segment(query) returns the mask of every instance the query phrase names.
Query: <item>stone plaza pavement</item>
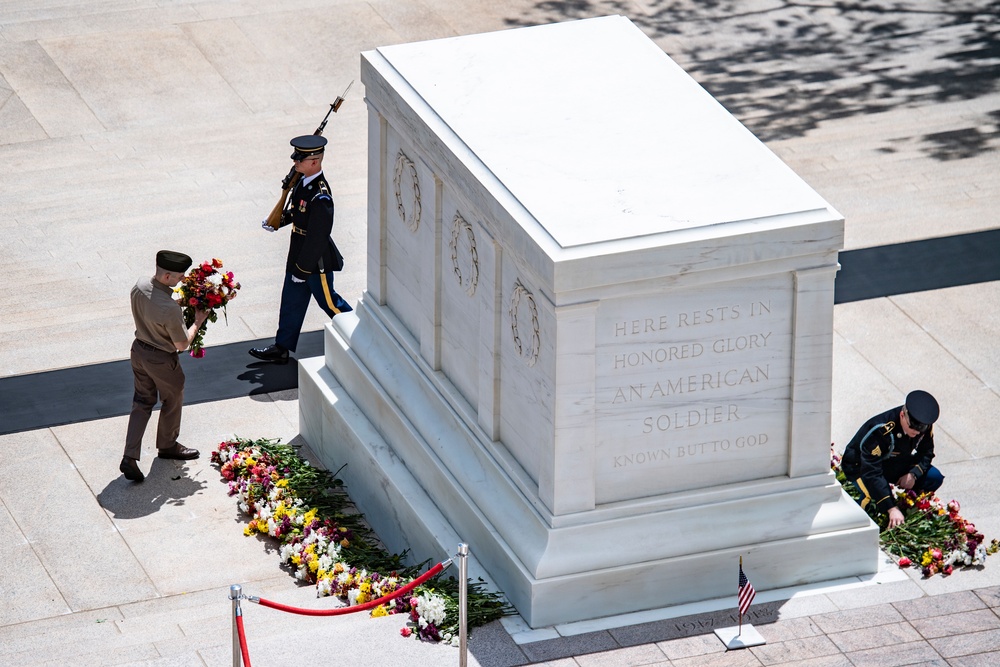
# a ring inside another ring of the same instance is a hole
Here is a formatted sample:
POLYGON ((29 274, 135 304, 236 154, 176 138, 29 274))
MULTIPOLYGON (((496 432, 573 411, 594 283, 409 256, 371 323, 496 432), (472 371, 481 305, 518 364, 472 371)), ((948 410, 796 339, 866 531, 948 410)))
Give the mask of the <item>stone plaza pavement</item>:
MULTIPOLYGON (((627 15, 846 217, 846 250, 982 232, 1000 227, 1000 2, 926 0, 907 2, 660 1, 304 0, 2 0, 0 11, 0 259, 6 289, 0 291, 0 379, 125 359, 133 333, 127 293, 161 247, 182 250, 197 258, 222 257, 244 286, 227 319, 210 330, 210 344, 240 343, 273 335, 287 238, 259 229, 288 167, 288 138, 313 131, 333 98, 355 79, 349 99, 327 127, 330 148, 325 168, 337 202, 335 236, 348 261, 336 288, 353 303, 365 284, 366 112, 359 77, 359 53, 377 46, 616 13, 627 15)), ((206 454, 228 434, 299 441, 296 393, 290 391, 209 402, 186 407, 181 441, 204 452, 201 460, 184 463, 155 460, 150 427, 141 464, 149 478, 132 486, 117 471, 127 418, 122 416, 0 435, 0 665, 231 665, 228 585, 240 582, 246 592, 301 606, 326 604, 280 569, 271 544, 243 536, 237 511, 206 454)), ((513 618, 472 633, 470 665, 742 665, 1000 665, 1000 555, 984 569, 925 579, 889 566, 871 581, 833 582, 807 591, 759 591, 750 619, 768 644, 728 653, 710 631, 734 623, 734 599, 528 632, 513 618)), ((862 420, 897 403, 913 388, 930 389, 943 405, 936 440, 946 499, 961 499, 962 513, 990 537, 1000 537, 999 474, 1000 282, 956 286, 839 304, 835 310, 833 424, 829 439, 842 448, 862 420)), ((244 605, 253 665, 305 660, 347 666, 459 664, 456 649, 399 639, 400 618, 311 619, 244 605)), ((316 330, 325 322, 314 307, 305 328, 316 330)), ((936 268, 917 262, 912 275, 936 268)))

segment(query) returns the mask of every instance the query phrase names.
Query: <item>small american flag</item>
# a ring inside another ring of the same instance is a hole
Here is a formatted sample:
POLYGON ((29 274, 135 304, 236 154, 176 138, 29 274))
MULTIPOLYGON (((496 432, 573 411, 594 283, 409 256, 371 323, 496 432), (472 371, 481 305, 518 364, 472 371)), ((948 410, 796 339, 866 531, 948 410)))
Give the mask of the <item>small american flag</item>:
POLYGON ((740 616, 744 615, 750 606, 755 596, 755 592, 754 588, 742 570, 742 564, 740 564, 739 571, 738 605, 740 616))

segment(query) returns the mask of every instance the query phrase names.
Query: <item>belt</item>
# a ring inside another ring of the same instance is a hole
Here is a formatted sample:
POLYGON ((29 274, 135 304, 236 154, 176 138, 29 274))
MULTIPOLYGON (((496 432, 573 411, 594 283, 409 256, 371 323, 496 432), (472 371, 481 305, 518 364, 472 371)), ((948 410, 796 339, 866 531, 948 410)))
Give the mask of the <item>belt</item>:
POLYGON ((146 342, 139 339, 136 339, 135 341, 137 345, 147 350, 152 351, 165 353, 170 354, 172 353, 167 351, 160 348, 154 346, 146 342))
POLYGON ((297 226, 293 225, 292 228, 292 232, 298 234, 303 235, 307 235, 307 231, 297 226))

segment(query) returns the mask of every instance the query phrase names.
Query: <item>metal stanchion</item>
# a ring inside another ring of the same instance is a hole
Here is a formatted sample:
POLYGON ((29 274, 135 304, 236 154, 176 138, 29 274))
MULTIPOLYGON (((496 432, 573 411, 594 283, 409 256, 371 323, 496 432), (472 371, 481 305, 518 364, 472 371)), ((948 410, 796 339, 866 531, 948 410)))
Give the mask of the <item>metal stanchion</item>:
POLYGON ((468 614, 467 610, 468 598, 467 588, 468 574, 468 556, 469 552, 468 545, 461 542, 458 546, 459 572, 459 642, 460 658, 459 663, 460 667, 467 667, 468 659, 467 632, 468 614))
POLYGON ((240 606, 240 602, 242 595, 242 588, 239 584, 230 586, 230 598, 232 602, 232 611, 233 615, 232 620, 233 650, 233 667, 241 667, 241 650, 238 627, 237 626, 237 617, 241 616, 242 612, 240 606))

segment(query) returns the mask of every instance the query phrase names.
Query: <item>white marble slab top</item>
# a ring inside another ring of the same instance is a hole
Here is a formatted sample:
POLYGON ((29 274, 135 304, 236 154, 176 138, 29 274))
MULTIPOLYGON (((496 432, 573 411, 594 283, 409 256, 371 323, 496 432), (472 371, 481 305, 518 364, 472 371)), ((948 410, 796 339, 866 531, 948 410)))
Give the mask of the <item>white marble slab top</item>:
POLYGON ((627 18, 611 16, 542 26, 385 47, 377 50, 555 240, 563 248, 829 208, 825 201, 762 144, 627 18))

